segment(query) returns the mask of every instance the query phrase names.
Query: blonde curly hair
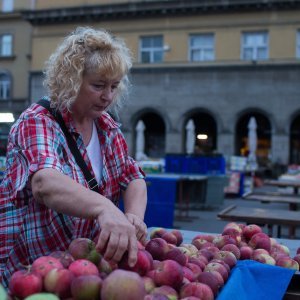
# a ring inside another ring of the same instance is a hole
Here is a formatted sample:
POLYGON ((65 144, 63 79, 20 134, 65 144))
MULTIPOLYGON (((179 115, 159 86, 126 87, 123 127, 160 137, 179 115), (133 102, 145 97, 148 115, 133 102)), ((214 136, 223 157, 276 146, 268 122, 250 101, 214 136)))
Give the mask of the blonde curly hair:
POLYGON ((132 59, 131 54, 124 41, 113 36, 105 30, 96 30, 89 27, 78 27, 75 31, 66 36, 63 41, 45 63, 46 67, 44 73, 45 77, 44 81, 44 85, 47 89, 51 104, 51 106, 59 110, 68 109, 70 112, 72 104, 76 99, 82 83, 82 77, 85 72, 95 72, 107 79, 112 79, 118 77, 122 77, 113 103, 109 109, 116 114, 127 94, 129 85, 128 74, 132 64, 132 59))

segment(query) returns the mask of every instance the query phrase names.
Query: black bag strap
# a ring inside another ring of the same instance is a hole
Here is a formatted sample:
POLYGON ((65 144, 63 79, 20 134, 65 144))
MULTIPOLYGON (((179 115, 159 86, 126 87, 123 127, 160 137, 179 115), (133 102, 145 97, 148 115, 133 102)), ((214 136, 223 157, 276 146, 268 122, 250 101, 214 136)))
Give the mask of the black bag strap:
POLYGON ((68 145, 76 161, 76 162, 81 169, 88 183, 90 189, 94 191, 99 193, 98 183, 97 183, 96 179, 92 175, 87 166, 77 146, 76 142, 72 137, 68 129, 65 124, 61 114, 60 112, 50 107, 50 103, 47 99, 42 99, 37 102, 37 103, 47 109, 54 117, 60 126, 67 140, 68 145))

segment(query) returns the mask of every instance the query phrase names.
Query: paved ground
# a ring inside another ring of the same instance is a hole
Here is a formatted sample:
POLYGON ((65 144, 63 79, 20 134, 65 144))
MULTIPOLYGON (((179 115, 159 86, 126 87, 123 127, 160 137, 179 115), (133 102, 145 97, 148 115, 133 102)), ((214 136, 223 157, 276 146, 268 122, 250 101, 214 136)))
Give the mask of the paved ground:
MULTIPOLYGON (((288 204, 280 203, 276 204, 272 203, 265 203, 257 202, 246 200, 239 198, 224 198, 223 204, 217 208, 211 209, 191 209, 187 211, 178 210, 178 208, 175 213, 174 228, 185 230, 207 232, 216 233, 220 233, 228 221, 223 221, 217 218, 217 214, 222 210, 227 207, 231 205, 236 205, 246 207, 255 207, 267 209, 288 209, 288 204), (187 214, 189 218, 184 218, 187 214)), ((282 227, 282 238, 287 238, 288 228, 282 227)), ((298 228, 296 232, 296 239, 300 239, 300 228, 298 228)), ((274 189, 267 187, 269 188, 261 188, 255 190, 269 190, 274 191, 274 189)), ((267 233, 267 227, 262 229, 267 233)), ((300 246, 300 240, 299 243, 300 246)))

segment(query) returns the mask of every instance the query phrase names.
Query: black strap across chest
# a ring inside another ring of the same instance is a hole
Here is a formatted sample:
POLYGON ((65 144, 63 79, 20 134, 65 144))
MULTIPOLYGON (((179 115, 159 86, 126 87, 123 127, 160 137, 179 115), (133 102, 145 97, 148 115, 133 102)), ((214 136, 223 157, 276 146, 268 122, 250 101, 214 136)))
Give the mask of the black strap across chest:
POLYGON ((50 103, 47 99, 42 99, 37 102, 37 103, 47 109, 54 117, 60 126, 66 138, 69 147, 76 161, 76 162, 81 169, 89 186, 90 189, 94 191, 99 193, 98 183, 97 182, 95 178, 91 173, 86 164, 77 146, 77 144, 67 128, 60 112, 50 107, 50 103))

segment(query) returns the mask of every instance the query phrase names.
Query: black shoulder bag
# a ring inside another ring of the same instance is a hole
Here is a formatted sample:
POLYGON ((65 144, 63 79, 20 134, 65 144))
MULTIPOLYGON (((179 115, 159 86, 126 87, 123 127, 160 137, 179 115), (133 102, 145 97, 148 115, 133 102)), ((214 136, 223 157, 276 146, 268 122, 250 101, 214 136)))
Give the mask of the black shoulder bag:
POLYGON ((68 145, 76 161, 76 162, 81 169, 88 183, 90 189, 98 193, 99 193, 98 183, 89 170, 80 152, 75 141, 72 137, 64 122, 64 121, 60 112, 50 107, 50 103, 47 99, 42 99, 37 102, 37 103, 47 109, 53 116, 56 120, 60 126, 67 140, 68 145))

